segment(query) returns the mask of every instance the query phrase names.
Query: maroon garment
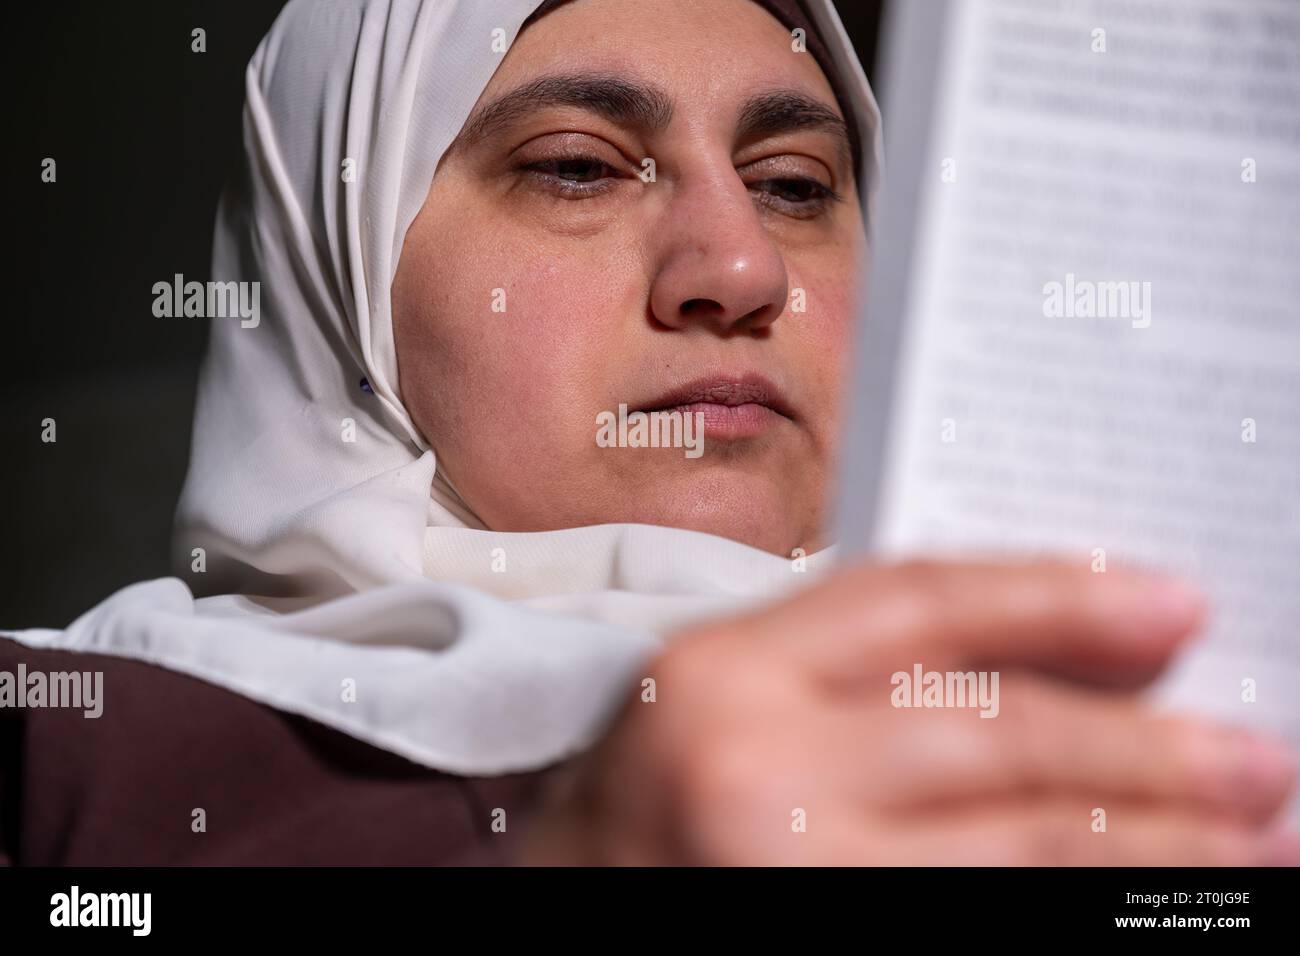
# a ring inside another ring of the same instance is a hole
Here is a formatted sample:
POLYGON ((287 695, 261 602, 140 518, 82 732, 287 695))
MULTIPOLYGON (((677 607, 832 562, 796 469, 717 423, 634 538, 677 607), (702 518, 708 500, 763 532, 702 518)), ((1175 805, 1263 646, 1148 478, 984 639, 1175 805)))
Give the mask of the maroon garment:
POLYGON ((95 654, 33 649, 0 637, 0 670, 17 675, 20 661, 29 672, 103 671, 102 716, 91 719, 80 709, 0 707, 0 862, 23 865, 146 865, 509 864, 548 773, 542 772, 492 778, 466 778, 430 770, 302 717, 283 713, 202 681, 145 663, 95 654), (493 809, 505 809, 506 832, 492 832, 493 809), (195 807, 206 811, 206 832, 191 831, 195 807))

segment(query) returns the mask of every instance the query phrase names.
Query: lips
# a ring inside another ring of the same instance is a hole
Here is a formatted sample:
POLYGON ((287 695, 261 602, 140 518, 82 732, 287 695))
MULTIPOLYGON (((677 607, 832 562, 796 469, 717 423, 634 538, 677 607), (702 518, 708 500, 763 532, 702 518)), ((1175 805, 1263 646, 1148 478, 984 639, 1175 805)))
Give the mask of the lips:
POLYGON ((729 375, 707 376, 681 386, 639 407, 640 412, 673 411, 689 414, 702 413, 706 434, 716 438, 737 438, 754 436, 784 420, 791 420, 793 416, 789 403, 773 383, 761 375, 751 373, 737 376, 729 375))

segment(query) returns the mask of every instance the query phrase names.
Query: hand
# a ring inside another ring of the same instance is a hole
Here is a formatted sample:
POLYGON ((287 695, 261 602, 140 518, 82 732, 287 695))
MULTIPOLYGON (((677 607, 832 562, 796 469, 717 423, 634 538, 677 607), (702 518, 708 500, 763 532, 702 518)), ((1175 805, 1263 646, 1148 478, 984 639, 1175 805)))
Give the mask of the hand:
POLYGON ((1292 785, 1294 764, 1281 746, 1201 720, 1155 715, 1137 697, 1203 618, 1200 598, 1166 578, 1045 563, 915 563, 850 567, 785 602, 680 634, 645 673, 656 680, 656 702, 642 702, 639 686, 602 741, 567 770, 537 817, 519 861, 526 864, 1139 865, 1300 864, 1300 844, 1272 824, 1292 785), (979 707, 899 707, 895 673, 912 675, 918 663, 925 671, 982 672, 998 675, 996 717, 981 717, 979 707))

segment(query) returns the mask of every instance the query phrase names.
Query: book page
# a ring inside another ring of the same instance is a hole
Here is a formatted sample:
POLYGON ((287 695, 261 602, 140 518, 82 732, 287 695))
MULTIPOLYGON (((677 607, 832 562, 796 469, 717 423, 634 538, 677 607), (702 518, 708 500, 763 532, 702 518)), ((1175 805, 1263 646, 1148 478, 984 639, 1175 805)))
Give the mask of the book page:
POLYGON ((1163 704, 1274 730, 1300 747, 1300 114, 1300 4, 1283 0, 960 0, 952 5, 923 182, 874 533, 876 548, 890 554, 1006 551, 1074 555, 1100 573, 1108 563, 1156 567, 1184 573, 1201 584, 1215 608, 1209 632, 1155 690, 1163 704))

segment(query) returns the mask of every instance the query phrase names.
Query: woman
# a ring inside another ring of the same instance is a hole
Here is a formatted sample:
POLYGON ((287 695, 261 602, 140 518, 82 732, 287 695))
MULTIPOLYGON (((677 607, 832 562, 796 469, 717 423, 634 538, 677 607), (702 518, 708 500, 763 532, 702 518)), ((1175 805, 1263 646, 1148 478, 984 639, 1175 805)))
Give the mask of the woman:
MULTIPOLYGON (((1134 696, 1199 624, 1200 601, 1177 582, 1047 563, 829 567, 825 514, 853 293, 878 151, 875 103, 828 2, 592 0, 496 3, 382 0, 293 0, 249 64, 245 176, 222 200, 213 279, 260 284, 260 322, 214 322, 176 540, 187 580, 150 581, 117 594, 62 632, 21 632, 22 644, 148 660, 464 781, 548 769, 503 859, 528 863, 1295 863, 1298 845, 1271 823, 1292 782, 1285 752, 1219 728, 1150 714, 1134 696), (917 665, 1002 674, 999 715, 892 707, 890 675, 917 665), (703 425, 703 452, 599 441, 602 415, 667 412, 703 425), (755 605, 810 578, 822 580, 769 607, 755 605)), ((487 846, 515 808, 484 799, 470 814, 487 846)))

